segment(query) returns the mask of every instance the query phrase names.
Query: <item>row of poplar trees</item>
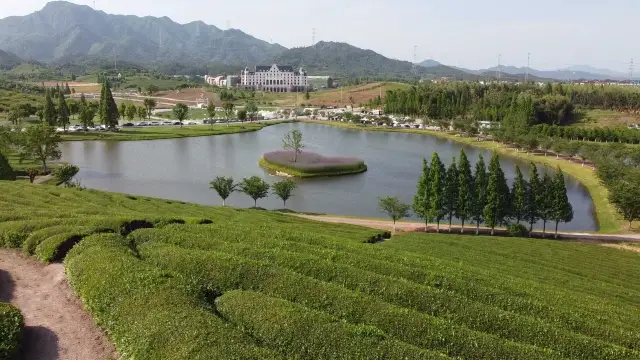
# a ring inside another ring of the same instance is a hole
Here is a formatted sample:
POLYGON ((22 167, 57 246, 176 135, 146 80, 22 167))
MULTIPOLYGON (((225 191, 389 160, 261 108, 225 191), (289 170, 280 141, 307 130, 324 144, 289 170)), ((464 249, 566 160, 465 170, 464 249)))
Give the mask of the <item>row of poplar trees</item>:
POLYGON ((487 171, 483 157, 480 155, 473 172, 465 151, 461 150, 457 165, 455 157, 447 169, 441 161, 437 153, 433 153, 430 164, 423 158, 422 174, 419 180, 413 206, 414 213, 424 220, 426 225, 431 221, 436 222, 438 233, 440 229, 440 222, 448 218, 450 232, 453 217, 461 221, 461 232, 464 232, 465 221, 475 222, 477 235, 482 222, 490 228, 493 236, 496 226, 525 223, 529 225, 530 234, 534 224, 543 221, 543 236, 545 235, 547 221, 555 221, 555 237, 560 222, 570 222, 573 218, 573 210, 568 198, 563 175, 559 168, 553 178, 546 172, 541 178, 538 174, 537 168, 532 162, 529 182, 525 181, 518 165, 515 169, 516 174, 511 190, 508 185, 497 154, 493 154, 487 171))

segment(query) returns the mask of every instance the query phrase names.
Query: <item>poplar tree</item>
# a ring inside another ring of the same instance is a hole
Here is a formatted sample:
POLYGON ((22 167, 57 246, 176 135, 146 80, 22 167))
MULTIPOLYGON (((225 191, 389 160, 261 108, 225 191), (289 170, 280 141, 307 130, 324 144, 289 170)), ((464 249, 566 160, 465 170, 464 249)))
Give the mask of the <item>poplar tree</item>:
POLYGON ((458 167, 458 185, 459 183, 458 197, 456 209, 456 216, 461 222, 461 233, 464 233, 465 220, 473 215, 474 195, 474 188, 473 179, 468 159, 463 149, 460 150, 460 159, 458 167))
POLYGON ((523 177, 519 166, 516 164, 515 171, 516 173, 514 181, 512 185, 511 196, 511 214, 516 223, 520 223, 520 220, 525 216, 526 212, 527 188, 527 184, 523 177))
POLYGON ((446 180, 444 186, 444 209, 448 217, 449 225, 449 232, 451 232, 451 228, 452 222, 453 217, 456 212, 459 192, 458 171, 456 164, 456 160, 454 156, 451 163, 446 172, 446 180))
POLYGON ((103 87, 103 96, 101 96, 100 107, 100 119, 102 123, 109 128, 114 128, 118 124, 118 120, 120 116, 119 112, 111 91, 108 80, 105 80, 103 87))
POLYGON ((45 103, 43 111, 43 116, 48 126, 56 126, 57 116, 56 109, 51 97, 51 92, 48 88, 45 92, 45 103))
POLYGON ((544 196, 542 189, 542 185, 538 173, 536 165, 532 161, 530 168, 530 179, 528 188, 526 194, 526 209, 525 218, 530 225, 529 229, 530 237, 533 230, 533 226, 540 218, 539 206, 540 202, 539 197, 544 196))
POLYGON ((62 126, 64 131, 66 131, 66 128, 69 124, 69 109, 64 96, 64 94, 62 91, 58 93, 58 98, 59 102, 58 106, 57 121, 58 126, 62 126))
POLYGON ((553 183, 551 205, 551 217, 555 222, 555 231, 554 238, 557 238, 558 232, 558 226, 559 222, 570 222, 573 218, 573 209, 568 199, 567 192, 564 180, 564 176, 559 167, 558 168, 553 183))
POLYGON ((549 195, 552 190, 554 185, 553 180, 549 175, 546 170, 541 182, 541 189, 540 193, 536 198, 536 203, 539 210, 539 214, 540 218, 543 222, 543 239, 546 234, 546 224, 548 220, 552 218, 552 207, 551 196, 549 195))
POLYGON ((476 236, 479 232, 480 222, 484 220, 483 214, 487 199, 486 193, 488 182, 488 177, 484 160, 481 154, 479 157, 477 164, 476 162, 474 177, 473 181, 474 183, 473 204, 471 213, 472 219, 476 221, 476 236))
POLYGON ((494 153, 491 160, 489 168, 489 177, 486 194, 487 201, 483 213, 486 224, 491 227, 491 235, 495 235, 495 227, 505 223, 508 215, 509 199, 509 191, 505 176, 500 166, 498 154, 494 153))
POLYGON ((426 159, 427 158, 423 158, 422 167, 422 173, 420 177, 417 185, 417 189, 416 193, 414 197, 413 208, 415 214, 419 217, 425 221, 425 233, 428 229, 428 223, 430 218, 429 214, 430 210, 430 172, 429 165, 426 159))
POLYGON ((445 214, 443 206, 444 204, 443 194, 446 171, 444 165, 440 160, 438 154, 434 152, 432 156, 429 175, 430 179, 430 198, 429 218, 437 222, 437 232, 439 232, 439 227, 440 221, 444 218, 445 214))

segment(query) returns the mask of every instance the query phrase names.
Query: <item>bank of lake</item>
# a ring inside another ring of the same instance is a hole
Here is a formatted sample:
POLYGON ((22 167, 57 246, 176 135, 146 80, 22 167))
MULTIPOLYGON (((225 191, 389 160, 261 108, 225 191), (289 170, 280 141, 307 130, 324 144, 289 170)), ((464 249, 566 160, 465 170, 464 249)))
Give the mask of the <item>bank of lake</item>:
POLYGON ((554 168, 560 167, 562 171, 576 179, 587 188, 593 202, 599 227, 599 233, 610 234, 625 232, 627 223, 622 220, 614 206, 608 201, 608 189, 601 184, 594 171, 591 167, 562 159, 558 159, 554 156, 546 156, 542 154, 534 154, 514 149, 493 141, 477 141, 477 137, 466 137, 442 131, 400 128, 391 128, 380 126, 368 126, 339 122, 316 120, 301 120, 305 122, 358 130, 372 131, 416 133, 444 138, 465 144, 494 151, 504 155, 530 161, 554 168))

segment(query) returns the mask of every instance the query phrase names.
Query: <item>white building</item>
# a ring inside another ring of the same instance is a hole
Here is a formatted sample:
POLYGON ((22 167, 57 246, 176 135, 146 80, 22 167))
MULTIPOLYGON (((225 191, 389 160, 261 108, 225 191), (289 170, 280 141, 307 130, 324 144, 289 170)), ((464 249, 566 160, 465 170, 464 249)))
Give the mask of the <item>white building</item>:
POLYGON ((279 66, 275 64, 271 66, 256 66, 254 71, 250 71, 246 67, 241 73, 240 86, 244 88, 268 92, 299 92, 304 91, 309 88, 307 73, 301 68, 295 72, 292 66, 279 66))
POLYGON ((207 84, 221 87, 226 86, 226 81, 227 77, 225 76, 215 76, 217 77, 207 75, 206 77, 205 75, 205 81, 207 84))

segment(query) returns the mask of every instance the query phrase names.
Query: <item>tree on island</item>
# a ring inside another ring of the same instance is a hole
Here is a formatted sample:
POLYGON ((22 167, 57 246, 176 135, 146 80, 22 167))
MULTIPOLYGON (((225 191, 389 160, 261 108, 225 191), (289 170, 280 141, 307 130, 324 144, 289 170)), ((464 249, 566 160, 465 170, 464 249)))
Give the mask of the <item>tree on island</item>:
POLYGON ((42 165, 44 172, 47 172, 47 160, 57 160, 61 158, 61 153, 58 147, 61 141, 60 136, 56 133, 55 128, 45 124, 27 127, 22 138, 20 145, 20 159, 30 159, 39 161, 42 165))
POLYGON ((236 183, 235 185, 232 177, 223 177, 217 176, 214 180, 210 182, 210 188, 216 191, 223 201, 223 206, 225 206, 226 200, 233 192, 237 190, 238 186, 236 183))
POLYGON ((551 217, 555 222, 555 229, 554 238, 557 238, 558 232, 558 226, 559 222, 570 222, 573 218, 573 209, 568 199, 566 188, 564 181, 564 176, 559 167, 558 166, 553 185, 551 196, 552 197, 551 204, 551 217))
POLYGON ((422 168, 422 172, 417 185, 417 191, 414 197, 413 210, 416 215, 425 221, 425 233, 428 229, 428 223, 430 219, 430 191, 429 174, 430 170, 426 158, 423 158, 422 168))
POLYGON ((273 193, 279 198, 283 201, 284 208, 286 209, 286 201, 293 195, 293 191, 296 187, 296 183, 290 179, 286 179, 279 182, 274 183, 272 187, 273 189, 273 193))
POLYGON ((225 116, 227 124, 228 127, 229 125, 229 121, 234 112, 234 104, 230 101, 225 101, 223 104, 223 109, 225 116))
POLYGON ((153 113, 153 110, 156 108, 157 104, 155 100, 150 98, 146 98, 145 100, 144 98, 143 105, 145 106, 147 113, 147 118, 150 119, 150 117, 153 113))
POLYGON ((292 130, 291 132, 287 133, 283 139, 283 147, 285 150, 289 150, 293 151, 293 162, 297 162, 297 157, 299 153, 301 153, 304 146, 302 142, 302 133, 298 130, 292 130))
POLYGON ((388 215, 392 219, 393 223, 393 231, 396 232, 396 221, 404 218, 410 216, 410 212, 411 206, 407 204, 402 203, 397 197, 383 197, 385 198, 378 197, 378 206, 380 210, 388 215))
POLYGON ((257 199, 267 198, 270 187, 264 180, 257 176, 253 176, 248 178, 243 178, 239 185, 239 190, 249 196, 254 200, 254 207, 257 207, 257 199))
POLYGON ((184 104, 182 103, 178 103, 173 107, 172 111, 174 116, 180 123, 180 127, 182 128, 183 124, 183 119, 184 121, 187 117, 189 112, 189 108, 184 104))

